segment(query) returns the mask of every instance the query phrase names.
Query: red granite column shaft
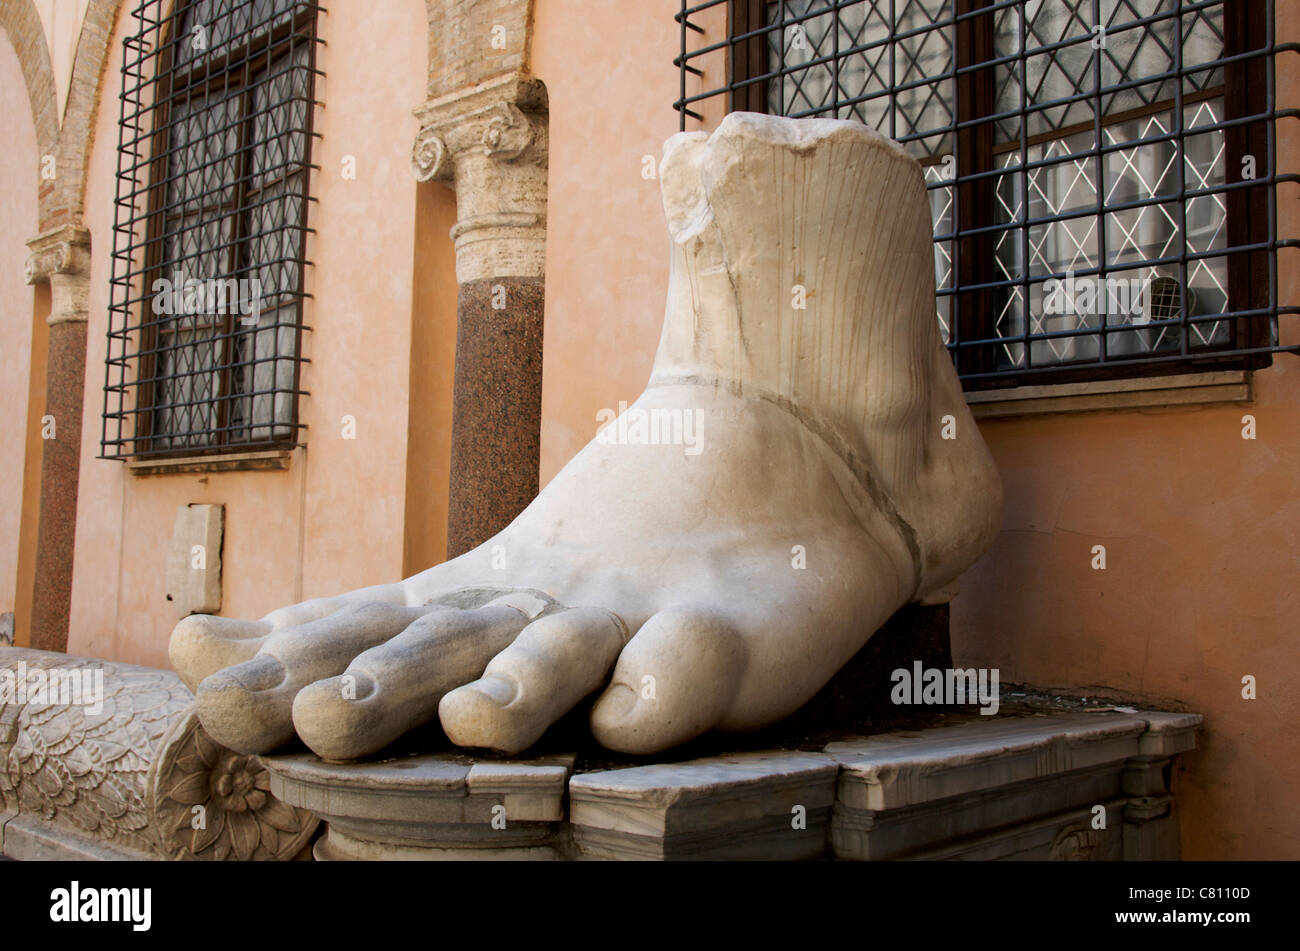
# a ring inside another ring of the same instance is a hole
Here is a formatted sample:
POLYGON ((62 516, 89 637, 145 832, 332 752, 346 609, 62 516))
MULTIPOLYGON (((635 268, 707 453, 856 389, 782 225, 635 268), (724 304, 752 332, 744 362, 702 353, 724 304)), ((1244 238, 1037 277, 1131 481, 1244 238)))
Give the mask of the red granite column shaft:
POLYGON ((544 283, 543 278, 513 277, 470 281, 460 285, 454 389, 448 534, 448 557, 453 557, 478 545, 505 527, 537 495, 539 474, 544 283))
POLYGON ((54 438, 46 440, 43 447, 39 516, 30 643, 33 648, 51 651, 66 651, 70 616, 86 353, 86 322, 69 320, 50 327, 45 413, 54 420, 54 438))

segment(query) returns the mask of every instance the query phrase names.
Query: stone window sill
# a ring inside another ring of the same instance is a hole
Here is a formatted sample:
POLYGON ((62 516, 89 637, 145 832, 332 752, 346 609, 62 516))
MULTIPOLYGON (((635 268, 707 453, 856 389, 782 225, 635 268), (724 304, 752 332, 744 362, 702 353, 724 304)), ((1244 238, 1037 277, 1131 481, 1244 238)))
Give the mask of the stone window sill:
POLYGON ((252 452, 205 455, 162 459, 144 459, 127 461, 127 468, 132 475, 141 476, 174 474, 223 472, 247 470, 284 470, 289 468, 292 450, 269 450, 252 452))
POLYGON ((976 420, 1054 413, 1087 412, 1251 401, 1253 397, 1250 371, 1219 371, 1154 377, 1021 387, 965 393, 967 402, 976 420))

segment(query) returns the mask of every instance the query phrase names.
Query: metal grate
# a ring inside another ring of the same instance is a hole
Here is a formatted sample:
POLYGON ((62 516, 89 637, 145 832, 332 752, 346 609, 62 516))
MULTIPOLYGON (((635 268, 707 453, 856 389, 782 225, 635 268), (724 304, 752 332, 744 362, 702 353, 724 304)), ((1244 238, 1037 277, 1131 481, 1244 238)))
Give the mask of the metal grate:
POLYGON ((142 0, 132 12, 138 26, 125 41, 101 454, 106 458, 183 456, 297 444, 303 428, 298 421, 303 316, 306 225, 315 86, 318 5, 308 0, 152 0, 142 0))
POLYGON ((680 128, 720 109, 856 119, 901 142, 925 168, 934 230, 938 323, 967 389, 1269 365, 1273 353, 1300 349, 1279 344, 1278 316, 1300 311, 1278 303, 1277 251, 1300 243, 1277 240, 1276 183, 1300 180, 1276 171, 1275 121, 1300 114, 1275 108, 1275 57, 1300 46, 1274 42, 1274 0, 684 0, 680 14, 680 128), (687 93, 709 77, 725 77, 724 84, 687 93))

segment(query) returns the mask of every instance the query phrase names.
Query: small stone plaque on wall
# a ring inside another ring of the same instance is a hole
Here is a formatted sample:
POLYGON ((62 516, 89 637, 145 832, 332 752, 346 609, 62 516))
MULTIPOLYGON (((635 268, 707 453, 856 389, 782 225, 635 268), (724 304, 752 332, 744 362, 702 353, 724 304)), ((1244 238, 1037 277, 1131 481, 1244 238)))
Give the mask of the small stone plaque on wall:
POLYGON ((221 560, 224 523, 224 505, 191 503, 178 508, 166 568, 166 597, 176 608, 178 619, 196 613, 217 613, 221 607, 221 560))

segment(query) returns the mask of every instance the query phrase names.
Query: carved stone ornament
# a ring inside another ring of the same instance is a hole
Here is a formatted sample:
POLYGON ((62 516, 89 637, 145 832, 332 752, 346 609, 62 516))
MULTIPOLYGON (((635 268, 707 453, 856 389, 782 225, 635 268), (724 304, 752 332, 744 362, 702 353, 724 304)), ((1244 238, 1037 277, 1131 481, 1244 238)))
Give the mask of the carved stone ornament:
POLYGON ((1100 845, 1100 838, 1096 830, 1082 826, 1072 825, 1064 828, 1058 833, 1049 851, 1048 859, 1052 861, 1094 861, 1100 845))
POLYGON ((451 173, 450 164, 447 160, 447 148, 441 137, 432 130, 427 128, 421 130, 416 139, 412 155, 412 171, 418 181, 423 182, 432 180, 449 178, 451 173))
POLYGON ((500 103, 492 109, 482 136, 483 154, 505 160, 511 160, 519 157, 534 139, 533 124, 514 103, 500 103))
POLYGON ((0 802, 7 813, 28 815, 120 848, 144 852, 154 851, 144 799, 145 778, 156 751, 173 719, 193 702, 184 684, 172 673, 20 648, 0 648, 0 802), (75 692, 82 701, 91 694, 95 704, 51 703, 75 692))
MULTIPOLYGON (((546 95, 542 84, 517 74, 510 75, 431 101, 415 111, 422 125, 413 145, 412 171, 419 181, 452 180, 456 159, 478 154, 506 163, 522 159, 539 140, 539 129, 546 112, 546 95)), ((545 164, 544 150, 533 149, 538 164, 545 164)))
POLYGON ((27 242, 30 252, 25 264, 25 282, 30 285, 50 280, 51 276, 58 274, 88 276, 89 270, 90 236, 87 229, 66 225, 40 234, 27 242))
POLYGON ((174 672, 22 648, 0 648, 0 813, 31 817, 55 830, 62 829, 132 855, 205 860, 281 860, 294 858, 304 849, 319 823, 315 814, 288 806, 269 795, 269 776, 259 757, 236 754, 210 740, 195 716, 192 695, 174 672))
POLYGON ((192 709, 172 724, 149 774, 147 798, 153 811, 150 817, 164 852, 171 858, 186 860, 289 860, 298 855, 309 842, 320 820, 310 812, 286 805, 270 794, 270 776, 260 757, 238 754, 215 743, 204 731, 192 709))

